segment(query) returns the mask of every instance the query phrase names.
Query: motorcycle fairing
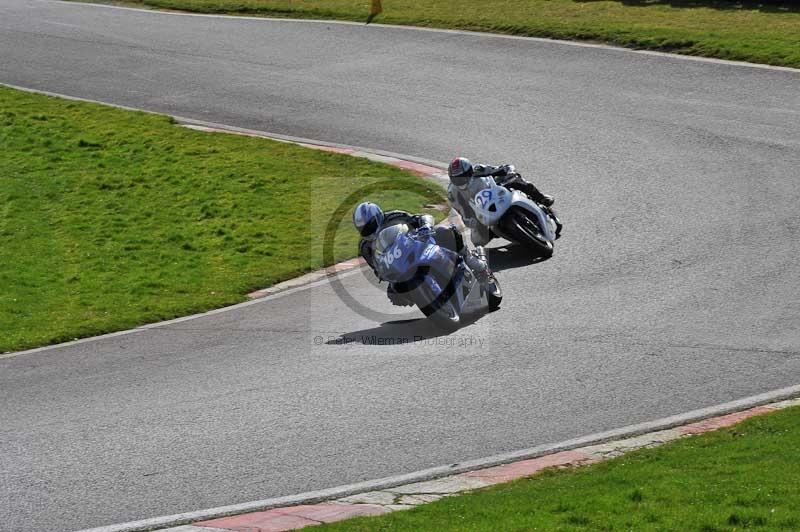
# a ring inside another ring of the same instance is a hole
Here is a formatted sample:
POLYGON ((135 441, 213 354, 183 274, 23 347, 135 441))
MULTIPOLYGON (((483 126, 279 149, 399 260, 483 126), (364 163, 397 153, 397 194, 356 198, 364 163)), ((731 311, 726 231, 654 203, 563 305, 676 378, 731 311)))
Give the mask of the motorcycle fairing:
POLYGON ((431 235, 425 237, 411 236, 405 233, 399 233, 392 244, 375 256, 376 269, 381 279, 394 283, 400 283, 408 281, 416 275, 419 268, 425 267, 441 275, 425 275, 425 282, 435 297, 439 296, 445 288, 437 281, 436 277, 452 280, 457 256, 454 252, 436 244, 435 238, 431 235))
POLYGON ((476 181, 471 204, 479 222, 486 227, 495 227, 501 218, 512 206, 516 206, 529 212, 536 217, 544 238, 551 242, 555 241, 555 234, 547 216, 540 206, 526 195, 520 191, 497 185, 493 178, 485 177, 476 181))
POLYGON ((496 185, 492 179, 490 185, 476 193, 473 198, 473 209, 479 222, 483 225, 487 227, 495 225, 507 210, 510 206, 513 198, 511 191, 501 186, 496 185))

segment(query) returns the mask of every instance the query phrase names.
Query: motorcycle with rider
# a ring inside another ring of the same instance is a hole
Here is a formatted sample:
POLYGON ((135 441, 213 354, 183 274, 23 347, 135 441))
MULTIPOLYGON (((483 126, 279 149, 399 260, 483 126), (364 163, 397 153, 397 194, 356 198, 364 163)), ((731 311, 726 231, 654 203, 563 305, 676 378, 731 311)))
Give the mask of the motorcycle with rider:
POLYGON ((485 295, 490 308, 497 309, 503 296, 500 285, 489 267, 483 248, 468 249, 460 233, 455 226, 435 226, 431 215, 416 215, 400 210, 383 211, 376 203, 363 202, 353 211, 353 223, 360 235, 359 252, 379 279, 388 282, 387 295, 392 303, 399 306, 416 305, 440 328, 453 331, 460 326, 462 313, 472 292, 479 290, 481 296, 485 295))
POLYGON ((522 178, 513 165, 507 164, 497 166, 483 165, 473 165, 467 158, 457 157, 449 164, 448 171, 450 182, 448 189, 448 198, 452 207, 460 214, 465 225, 470 229, 472 242, 477 247, 483 246, 497 236, 522 245, 541 256, 549 257, 553 251, 553 241, 559 238, 563 226, 552 208, 554 198, 541 192, 535 185, 522 178))

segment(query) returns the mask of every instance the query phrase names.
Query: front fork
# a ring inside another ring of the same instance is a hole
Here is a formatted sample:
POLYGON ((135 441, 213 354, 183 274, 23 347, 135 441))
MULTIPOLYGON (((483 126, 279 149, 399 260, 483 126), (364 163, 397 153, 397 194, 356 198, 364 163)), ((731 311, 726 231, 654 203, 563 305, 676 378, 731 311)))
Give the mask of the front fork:
POLYGON ((478 274, 483 272, 488 269, 488 263, 484 246, 476 246, 474 250, 471 251, 465 248, 464 251, 463 257, 467 265, 473 272, 478 274))

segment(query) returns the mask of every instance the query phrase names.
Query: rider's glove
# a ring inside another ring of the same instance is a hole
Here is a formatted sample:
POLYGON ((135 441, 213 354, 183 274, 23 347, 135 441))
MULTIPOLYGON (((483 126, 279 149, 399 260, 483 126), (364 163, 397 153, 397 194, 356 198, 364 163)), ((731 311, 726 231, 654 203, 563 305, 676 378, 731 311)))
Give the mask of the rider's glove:
POLYGON ((433 227, 435 223, 434 217, 428 214, 424 214, 419 216, 419 220, 420 226, 426 226, 433 227))
POLYGON ((414 218, 413 224, 417 227, 416 231, 418 235, 426 236, 432 234, 434 230, 433 226, 435 222, 434 218, 431 215, 425 214, 421 215, 415 215, 414 218))
POLYGON ((423 225, 423 226, 416 230, 416 234, 420 237, 425 238, 429 237, 435 233, 435 229, 432 227, 427 225, 423 225))

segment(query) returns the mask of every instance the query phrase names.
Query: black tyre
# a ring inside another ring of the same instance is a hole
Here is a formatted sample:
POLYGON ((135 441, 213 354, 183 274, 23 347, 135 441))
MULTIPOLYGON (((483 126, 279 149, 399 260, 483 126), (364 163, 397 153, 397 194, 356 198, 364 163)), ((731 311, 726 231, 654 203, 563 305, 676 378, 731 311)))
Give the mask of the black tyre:
POLYGON ((461 322, 461 318, 455 307, 451 302, 447 301, 439 306, 438 308, 430 313, 426 313, 427 317, 440 329, 447 332, 453 332, 460 328, 461 322))
MULTIPOLYGON (((447 332, 452 332, 458 329, 461 324, 461 317, 452 302, 448 299, 438 298, 434 298, 431 292, 425 287, 421 286, 417 288, 418 306, 428 319, 429 319, 439 328, 447 332)), ((446 297, 448 294, 442 294, 446 297)))
POLYGON ((498 309, 502 301, 503 296, 501 287, 499 283, 495 278, 494 282, 486 288, 486 293, 489 310, 493 311, 498 309))
POLYGON ((547 240, 544 236, 542 230, 537 223, 528 212, 518 207, 512 207, 504 219, 506 228, 513 238, 527 249, 541 257, 548 258, 552 256, 554 250, 553 243, 547 240))

